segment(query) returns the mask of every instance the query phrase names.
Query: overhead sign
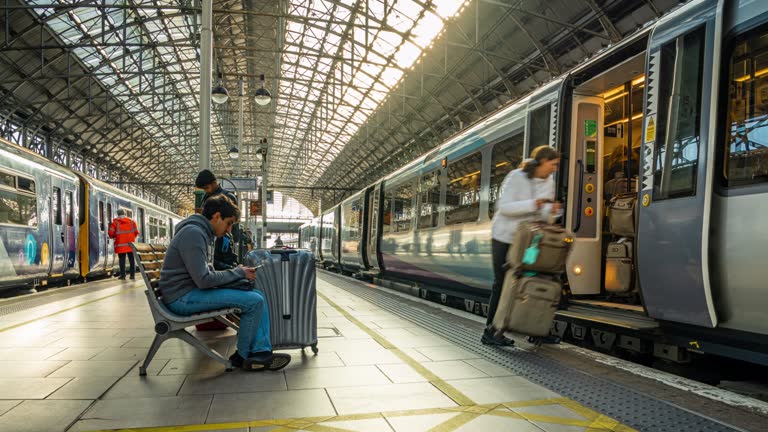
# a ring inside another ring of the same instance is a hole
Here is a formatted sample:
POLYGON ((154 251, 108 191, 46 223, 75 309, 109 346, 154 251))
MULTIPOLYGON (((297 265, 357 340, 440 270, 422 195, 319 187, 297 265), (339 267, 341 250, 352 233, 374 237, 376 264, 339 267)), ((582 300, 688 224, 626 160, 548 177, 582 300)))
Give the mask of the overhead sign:
POLYGON ((245 178, 247 177, 239 178, 233 177, 231 178, 222 178, 221 180, 222 186, 226 189, 231 189, 234 193, 235 189, 237 192, 250 191, 257 191, 258 187, 257 178, 245 178))

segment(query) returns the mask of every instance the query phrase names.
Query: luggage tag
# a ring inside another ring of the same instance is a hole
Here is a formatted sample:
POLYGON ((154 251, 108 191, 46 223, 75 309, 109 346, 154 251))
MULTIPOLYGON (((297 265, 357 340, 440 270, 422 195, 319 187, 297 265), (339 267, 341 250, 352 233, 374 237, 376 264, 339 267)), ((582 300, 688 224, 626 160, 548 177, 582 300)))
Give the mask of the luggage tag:
POLYGON ((522 263, 527 265, 531 265, 535 264, 539 255, 540 250, 538 245, 542 237, 543 239, 543 234, 537 234, 534 238, 530 247, 526 249, 522 258, 522 263))

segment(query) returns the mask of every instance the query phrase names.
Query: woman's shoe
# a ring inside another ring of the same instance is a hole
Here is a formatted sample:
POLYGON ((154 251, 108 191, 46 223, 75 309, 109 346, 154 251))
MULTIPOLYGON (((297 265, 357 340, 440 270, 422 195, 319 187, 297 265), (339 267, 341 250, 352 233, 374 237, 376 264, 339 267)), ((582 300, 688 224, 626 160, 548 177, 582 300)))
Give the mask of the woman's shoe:
POLYGON ((502 334, 498 336, 495 335, 496 332, 492 329, 486 329, 483 333, 481 338, 481 342, 485 345, 500 346, 513 346, 515 342, 502 334))

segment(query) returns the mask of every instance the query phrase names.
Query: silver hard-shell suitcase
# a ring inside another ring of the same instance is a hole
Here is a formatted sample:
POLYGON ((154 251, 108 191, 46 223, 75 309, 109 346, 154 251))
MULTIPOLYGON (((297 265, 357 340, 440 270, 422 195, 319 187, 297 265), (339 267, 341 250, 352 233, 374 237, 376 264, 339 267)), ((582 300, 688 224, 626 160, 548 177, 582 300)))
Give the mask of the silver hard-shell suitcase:
POLYGON ((313 353, 317 353, 317 300, 315 262, 314 257, 309 251, 290 249, 257 249, 248 252, 244 261, 246 266, 262 266, 257 271, 255 287, 264 293, 269 309, 271 341, 274 349, 283 349, 312 347, 313 353))

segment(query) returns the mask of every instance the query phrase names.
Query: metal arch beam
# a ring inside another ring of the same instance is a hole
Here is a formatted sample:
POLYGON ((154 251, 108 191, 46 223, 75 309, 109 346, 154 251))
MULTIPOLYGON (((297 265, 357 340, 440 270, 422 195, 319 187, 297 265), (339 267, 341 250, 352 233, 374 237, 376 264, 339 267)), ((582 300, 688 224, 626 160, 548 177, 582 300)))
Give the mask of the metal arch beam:
POLYGON ((538 51, 540 55, 547 65, 548 68, 553 71, 555 75, 559 75, 562 71, 562 69, 556 60, 543 45, 543 44, 530 33, 525 26, 514 14, 507 15, 520 29, 527 37, 538 51))
POLYGON ((604 11, 597 4, 594 0, 583 0, 589 7, 597 16, 599 21, 603 27, 607 35, 612 43, 616 43, 622 39, 622 35, 607 16, 606 16, 604 11))

